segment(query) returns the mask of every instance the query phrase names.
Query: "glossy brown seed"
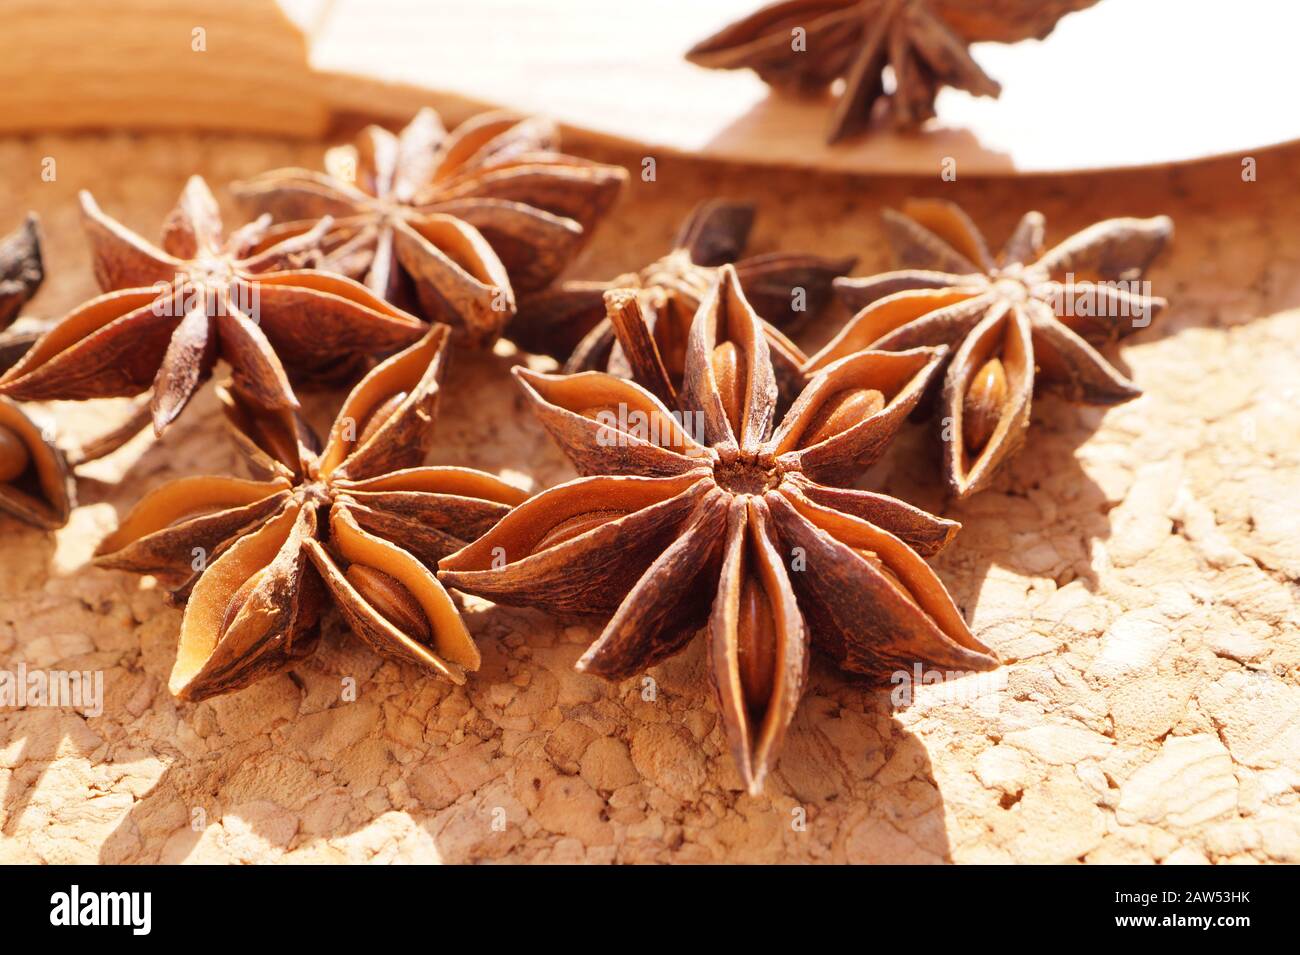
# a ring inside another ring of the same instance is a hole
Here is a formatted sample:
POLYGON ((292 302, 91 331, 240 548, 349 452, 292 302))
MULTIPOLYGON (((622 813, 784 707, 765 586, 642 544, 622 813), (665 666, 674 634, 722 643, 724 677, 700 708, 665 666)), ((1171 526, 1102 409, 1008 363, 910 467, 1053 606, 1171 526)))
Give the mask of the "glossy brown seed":
POLYGON ((738 631, 738 659, 740 678, 746 704, 752 714, 760 717, 770 701, 774 686, 778 640, 775 621, 770 602, 760 583, 751 576, 743 581, 739 598, 738 631))
POLYGON ((364 444, 374 436, 392 416, 408 397, 408 392, 402 391, 394 394, 374 408, 367 414, 360 428, 358 437, 355 443, 358 447, 364 444))
POLYGON ((728 341, 715 346, 711 358, 712 370, 726 415, 735 433, 740 433, 744 406, 744 393, 745 383, 741 363, 741 354, 734 342, 728 341))
POLYGON ((623 515, 622 511, 610 509, 588 511, 573 516, 558 524, 543 536, 532 549, 531 553, 536 553, 575 538, 588 531, 623 515))
POLYGON ((265 568, 251 575, 232 595, 224 612, 218 633, 219 637, 224 636, 253 592, 268 572, 265 568))
POLYGON ((997 357, 992 357, 977 371, 965 396, 962 409, 964 443, 969 452, 978 453, 985 445, 995 430, 1008 394, 1007 381, 1003 364, 997 357))
POLYGON ((858 388, 847 388, 830 396, 817 411, 808 427, 802 445, 809 446, 819 443, 836 435, 876 413, 884 407, 885 402, 883 394, 876 389, 858 388))
POLYGON ((419 642, 426 642, 430 639, 431 633, 427 616, 421 605, 407 588, 395 578, 374 568, 355 563, 347 569, 345 575, 350 584, 371 607, 401 632, 419 642))
POLYGON ((0 426, 0 483, 12 481, 21 476, 27 469, 30 463, 30 454, 24 442, 12 431, 0 426))

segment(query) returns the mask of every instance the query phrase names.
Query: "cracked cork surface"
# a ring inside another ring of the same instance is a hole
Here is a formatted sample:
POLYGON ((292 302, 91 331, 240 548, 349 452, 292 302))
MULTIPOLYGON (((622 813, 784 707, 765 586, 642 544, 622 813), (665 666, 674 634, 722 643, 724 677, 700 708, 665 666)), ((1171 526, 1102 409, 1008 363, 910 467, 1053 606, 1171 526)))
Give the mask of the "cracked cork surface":
MULTIPOLYGON (((945 506, 930 426, 911 424, 864 482, 964 522, 964 531, 935 565, 979 637, 1010 662, 990 680, 918 687, 909 706, 896 705, 888 687, 850 680, 819 661, 765 797, 745 796, 727 757, 700 642, 653 671, 653 699, 639 679, 612 686, 570 669, 598 628, 467 600, 467 621, 484 654, 484 669, 459 689, 373 656, 335 621, 311 661, 230 697, 181 706, 165 691, 181 619, 149 581, 88 565, 95 544, 144 490, 170 477, 238 468, 209 389, 161 443, 146 437, 82 471, 81 504, 65 529, 47 536, 0 517, 0 664, 104 672, 103 714, 89 718, 66 709, 0 709, 0 862, 665 861, 1235 863, 1300 862, 1300 612, 1300 419, 1300 194, 1285 171, 1300 161, 1300 147, 1260 154, 1257 182, 1243 183, 1237 158, 1177 170, 988 182, 823 176, 661 158, 654 184, 638 179, 573 274, 608 277, 662 255, 678 222, 699 199, 720 194, 759 202, 755 247, 858 254, 857 275, 888 266, 877 211, 914 194, 957 199, 997 243, 1029 207, 1047 213, 1049 243, 1105 216, 1172 214, 1177 236, 1148 276, 1173 305, 1155 324, 1110 351, 1146 391, 1141 399, 1107 412, 1040 398, 1027 445, 990 490, 960 507, 945 506)), ((110 135, 0 141, 0 232, 31 207, 43 216, 50 279, 28 312, 56 316, 95 292, 74 196, 89 186, 105 210, 152 237, 188 174, 198 171, 217 189, 230 180, 282 164, 318 165, 319 147, 261 139, 110 135), (41 181, 46 157, 56 162, 57 180, 41 181)), ((480 466, 532 489, 573 476, 506 376, 517 357, 504 348, 492 355, 456 355, 447 381, 432 462, 480 466)), ((46 405, 68 441, 104 431, 124 406, 46 405)), ((845 314, 834 310, 796 336, 808 348, 824 343, 845 314)), ((307 396, 315 423, 328 422, 339 394, 307 396)), ((640 170, 640 155, 599 155, 640 170)))

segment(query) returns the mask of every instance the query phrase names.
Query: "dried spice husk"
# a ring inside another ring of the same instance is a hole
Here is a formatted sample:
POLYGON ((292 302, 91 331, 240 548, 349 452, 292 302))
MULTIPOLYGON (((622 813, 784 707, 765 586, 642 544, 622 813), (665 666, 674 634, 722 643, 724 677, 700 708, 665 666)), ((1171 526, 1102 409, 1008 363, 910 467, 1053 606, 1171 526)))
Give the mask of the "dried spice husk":
POLYGON ((29 213, 22 225, 12 233, 0 240, 0 332, 6 330, 18 317, 23 307, 36 293, 43 280, 44 276, 37 217, 29 213))
POLYGON ((369 293, 363 286, 342 276, 300 267, 312 254, 327 226, 255 251, 271 224, 267 216, 224 237, 215 200, 203 179, 192 176, 164 227, 161 247, 153 245, 102 213, 88 192, 81 193, 84 220, 91 245, 97 279, 106 292, 67 314, 0 378, 0 393, 20 400, 78 400, 151 394, 151 419, 158 435, 175 420, 221 358, 229 365, 236 384, 262 407, 291 410, 298 404, 288 378, 315 380, 337 376, 341 357, 381 356, 410 345, 424 334, 428 325, 369 293))
POLYGON ((293 409, 265 409, 233 384, 219 391, 229 425, 256 478, 195 477, 169 482, 146 495, 96 550, 97 565, 156 575, 185 607, 180 648, 169 687, 182 699, 197 700, 236 690, 300 660, 314 646, 322 604, 327 596, 357 635, 378 652, 459 683, 480 664, 480 656, 455 607, 433 573, 438 559, 472 541, 527 496, 492 475, 466 468, 420 466, 430 448, 449 328, 434 324, 421 341, 375 366, 347 396, 323 446, 293 409))
POLYGON ((333 148, 326 154, 326 173, 296 168, 277 169, 231 187, 252 210, 273 215, 291 235, 328 216, 335 219, 324 237, 324 266, 362 280, 375 295, 454 328, 458 339, 473 345, 491 345, 515 312, 515 296, 549 285, 564 269, 615 201, 627 178, 624 169, 560 154, 558 129, 552 121, 502 112, 479 114, 448 135, 435 111, 425 108, 398 135, 378 126, 365 127, 352 145, 333 148))
POLYGON ((985 487, 1025 440, 1035 386, 1080 403, 1108 405, 1129 401, 1141 393, 1135 384, 1109 364, 1097 348, 1147 325, 1167 305, 1164 299, 1151 295, 1142 275, 1171 238, 1174 224, 1168 217, 1112 219, 1097 223, 1045 251, 1043 215, 1027 212, 998 256, 991 254, 982 235, 960 208, 943 200, 911 200, 900 213, 887 209, 884 223, 900 269, 874 277, 836 279, 836 292, 856 314, 834 339, 803 366, 811 374, 862 348, 896 350, 945 344, 955 349, 944 380, 939 418, 948 488, 960 499, 985 487))
POLYGON ((786 0, 768 5, 696 44, 685 57, 699 66, 718 69, 753 69, 769 86, 801 93, 821 93, 841 77, 846 84, 833 109, 827 140, 833 143, 862 131, 871 124, 879 104, 894 127, 913 130, 935 115, 934 104, 938 90, 945 86, 996 98, 1002 89, 970 56, 968 44, 983 41, 1010 42, 1047 36, 1064 14, 1093 5, 1094 0, 873 0, 786 0), (893 89, 886 89, 884 71, 889 66, 893 89))
POLYGON ((38 220, 34 213, 29 213, 22 225, 12 233, 0 240, 0 376, 19 361, 39 337, 40 332, 31 328, 17 329, 13 327, 26 303, 35 295, 44 278, 44 268, 41 250, 38 220))
POLYGON ((506 334, 521 348, 560 359, 568 372, 599 370, 630 378, 635 357, 626 355, 604 302, 605 292, 626 287, 638 290, 638 313, 651 329, 645 346, 657 353, 673 389, 681 386, 689 328, 702 298, 716 279, 720 265, 732 262, 751 303, 762 318, 772 360, 783 388, 792 397, 803 383, 798 369, 806 357, 784 333, 809 315, 816 315, 832 298, 831 280, 852 270, 855 259, 780 252, 743 257, 756 213, 753 204, 711 199, 698 205, 681 226, 670 252, 641 270, 606 282, 567 281, 524 299, 506 334))
POLYGON ((75 503, 75 486, 64 454, 39 426, 12 400, 0 397, 0 511, 30 525, 43 529, 55 529, 65 524, 75 503))
MULTIPOLYGON (((920 556, 942 549, 959 526, 878 494, 826 486, 820 482, 857 474, 879 456, 938 371, 944 347, 853 354, 817 372, 778 423, 776 377, 762 323, 745 298, 736 269, 727 264, 703 300, 691 329, 683 385, 672 408, 642 384, 597 372, 557 375, 514 369, 536 413, 583 476, 529 498, 473 543, 440 561, 439 577, 448 585, 507 604, 610 616, 602 633, 576 667, 610 679, 624 679, 679 651, 704 626, 709 632, 711 671, 729 745, 745 788, 757 794, 776 758, 803 688, 810 649, 824 649, 849 671, 877 674, 921 664, 965 671, 996 667, 996 656, 973 636, 935 574, 920 556), (875 408, 873 412, 842 418, 837 433, 825 428, 827 406, 875 408), (846 399, 870 391, 880 399, 860 405, 846 399)), ((644 323, 620 322, 631 355, 646 352, 633 338, 644 323)), ((610 293, 616 307, 637 307, 635 293, 610 293)))

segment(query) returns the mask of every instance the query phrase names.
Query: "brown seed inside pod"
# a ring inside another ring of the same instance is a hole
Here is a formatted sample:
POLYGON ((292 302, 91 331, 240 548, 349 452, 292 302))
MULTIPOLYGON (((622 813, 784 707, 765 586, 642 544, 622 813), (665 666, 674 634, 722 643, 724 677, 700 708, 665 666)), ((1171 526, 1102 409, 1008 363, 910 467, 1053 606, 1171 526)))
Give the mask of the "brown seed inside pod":
POLYGON ((6 483, 15 480, 25 472, 30 464, 30 453, 25 443, 12 430, 0 426, 0 483, 6 483))
POLYGON ((389 420, 408 396, 408 392, 402 391, 394 394, 373 408, 366 416, 360 427, 358 436, 354 446, 359 447, 363 445, 373 437, 389 420))
POLYGON ((731 424, 733 432, 739 435, 745 403, 745 384, 741 361, 741 353, 734 342, 728 341, 715 346, 711 358, 712 370, 726 415, 731 424))
POLYGON ((995 357, 985 362, 976 373, 964 398, 962 411, 963 421, 963 437, 966 448, 972 454, 977 453, 985 446, 995 430, 1007 397, 1007 382, 1004 367, 999 358, 995 357))
POLYGON ((769 704, 774 687, 778 643, 775 619, 770 602, 760 583, 752 577, 745 577, 741 586, 737 630, 739 640, 738 651, 738 666, 745 703, 752 714, 761 715, 769 704))
POLYGON ((217 636, 224 636, 255 589, 265 577, 267 570, 263 568, 252 575, 241 584, 236 590, 227 603, 217 636))
POLYGON ((831 395, 817 410, 809 424, 801 443, 805 446, 811 446, 833 437, 881 410, 885 404, 884 395, 879 390, 862 388, 848 388, 831 395))
POLYGON ((354 563, 347 569, 345 576, 360 596, 376 611, 397 629, 418 642, 428 642, 431 632, 428 619, 423 608, 411 592, 397 579, 372 567, 354 563))
POLYGON ((531 549, 530 554, 534 554, 572 539, 596 527, 622 516, 625 512, 612 509, 602 509, 577 514, 557 524, 540 539, 531 549))

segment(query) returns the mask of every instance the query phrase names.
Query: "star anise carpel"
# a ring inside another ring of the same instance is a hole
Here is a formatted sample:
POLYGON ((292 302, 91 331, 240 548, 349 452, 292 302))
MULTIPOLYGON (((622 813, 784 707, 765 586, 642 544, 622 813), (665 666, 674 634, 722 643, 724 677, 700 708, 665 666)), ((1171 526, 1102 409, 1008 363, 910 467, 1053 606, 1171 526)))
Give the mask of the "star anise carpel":
POLYGON ((20 227, 0 240, 0 332, 4 332, 17 319, 22 308, 35 294, 44 279, 44 273, 37 219, 34 214, 29 214, 20 227))
POLYGON ((764 321, 769 351, 783 389, 794 392, 803 384, 798 370, 807 356, 781 331, 820 311, 832 297, 831 281, 850 272, 855 258, 831 258, 802 253, 773 252, 743 257, 756 214, 753 204, 711 199, 699 204, 682 224, 670 252, 641 270, 606 281, 565 281, 524 299, 508 333, 514 342, 529 351, 548 354, 565 363, 565 371, 604 370, 627 378, 631 373, 628 358, 606 310, 604 294, 612 289, 633 288, 638 291, 638 309, 652 333, 646 344, 656 351, 674 388, 682 382, 689 329, 703 297, 717 278, 720 266, 732 262, 747 297, 764 321))
POLYGON ((47 530, 63 526, 67 521, 74 503, 74 484, 66 458, 44 429, 32 420, 16 402, 0 396, 0 511, 30 525, 47 530))
MULTIPOLYGON (((14 401, 0 396, 0 512, 41 529, 54 529, 66 523, 74 502, 74 486, 67 460, 50 436, 47 429, 40 426, 14 401)), ((44 279, 44 270, 36 215, 30 213, 19 228, 0 241, 0 372, 16 363, 32 344, 32 338, 27 332, 16 333, 9 328, 19 316, 23 307, 35 294, 44 279)))
POLYGON ((328 215, 335 219, 325 238, 325 266, 360 279, 375 294, 454 328, 458 338, 474 345, 491 345, 514 313, 516 295, 546 286, 562 271, 616 199, 627 177, 624 169, 559 153, 559 132, 552 121, 499 112, 478 115, 447 134, 436 111, 425 108, 398 135, 376 125, 364 128, 353 145, 332 148, 326 155, 326 173, 294 168, 277 169, 231 187, 253 210, 270 213, 293 233, 328 215))
POLYGON ((88 191, 80 195, 97 278, 105 292, 58 321, 0 380, 0 393, 19 400, 86 399, 138 395, 151 390, 151 415, 155 432, 162 435, 223 358, 242 392, 265 408, 287 410, 297 406, 289 374, 316 380, 338 376, 340 365, 354 369, 358 356, 383 356, 411 344, 425 333, 427 325, 368 292, 362 285, 344 277, 298 266, 312 252, 329 223, 256 251, 271 223, 265 216, 224 237, 217 203, 203 179, 192 176, 164 227, 160 246, 155 246, 101 212, 88 191))
POLYGON ((1111 219, 1099 222, 1044 251, 1044 218, 1039 212, 1026 213, 997 257, 991 253, 982 235, 960 208, 943 200, 913 200, 904 204, 902 214, 887 209, 883 221, 901 269, 873 277, 836 279, 836 291, 850 308, 861 309, 829 344, 805 363, 805 373, 814 373, 863 348, 891 350, 948 344, 953 349, 943 386, 941 416, 946 480, 952 493, 961 498, 987 486, 999 467, 1021 446, 1028 424, 1035 387, 1083 404, 1112 405, 1140 395, 1138 387, 1109 363, 1096 348, 1146 326, 1167 302, 1153 295, 1141 276, 1173 235, 1169 217, 1111 219))
POLYGON ((321 606, 327 595, 353 631, 376 652, 462 684, 481 658, 451 598, 434 576, 437 560, 478 537, 527 495, 490 474, 465 468, 421 466, 431 444, 448 328, 435 324, 420 342, 377 365, 347 396, 322 448, 309 427, 291 409, 266 409, 233 386, 220 392, 233 433, 248 457, 254 480, 205 475, 174 480, 148 493, 98 547, 97 565, 155 575, 185 603, 177 659, 169 686, 182 699, 197 700, 238 689, 304 658, 318 642, 321 606))
POLYGON ((823 91, 840 78, 845 84, 832 112, 828 140, 833 143, 867 129, 879 102, 895 127, 913 130, 935 115, 935 96, 944 85, 979 95, 998 97, 1002 88, 970 56, 969 44, 980 41, 1012 42, 1030 37, 1044 38, 1064 13, 1090 6, 1095 0, 872 0, 782 0, 762 8, 695 45, 685 57, 699 66, 720 69, 752 68, 768 85, 801 93, 823 91))
MULTIPOLYGON (((539 607, 558 613, 610 615, 602 633, 576 668, 617 681, 680 651, 701 627, 708 626, 710 667, 731 751, 746 789, 759 793, 802 694, 811 648, 821 649, 847 670, 872 674, 920 663, 966 671, 996 667, 996 656, 973 636, 938 578, 920 556, 938 552, 958 527, 887 496, 823 484, 855 475, 880 455, 939 367, 943 348, 855 353, 820 370, 778 422, 776 380, 764 327, 742 291, 736 268, 726 264, 704 296, 688 337, 683 385, 674 408, 636 382, 599 372, 559 375, 514 369, 536 412, 583 477, 540 493, 514 509, 482 538, 439 562, 444 583, 503 603, 539 607)), ((610 293, 611 308, 637 309, 636 290, 610 293)), ((646 324, 631 321, 618 326, 637 336, 646 324)), ((648 351, 625 341, 629 354, 648 351)))

